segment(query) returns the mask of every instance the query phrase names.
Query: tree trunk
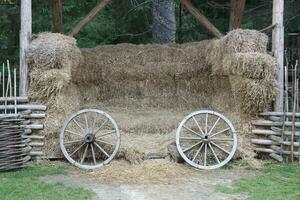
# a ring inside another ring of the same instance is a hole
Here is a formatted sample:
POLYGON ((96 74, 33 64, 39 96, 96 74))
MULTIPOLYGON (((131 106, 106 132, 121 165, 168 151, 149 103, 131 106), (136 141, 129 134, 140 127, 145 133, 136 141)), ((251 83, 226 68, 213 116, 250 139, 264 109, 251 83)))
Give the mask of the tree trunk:
POLYGON ((53 22, 53 31, 58 33, 62 33, 63 29, 62 31, 62 0, 52 0, 52 6, 53 22))
POLYGON ((159 44, 168 43, 174 43, 176 38, 176 30, 175 9, 175 4, 174 0, 153 0, 153 18, 152 37, 153 43, 161 43, 159 44))
POLYGON ((229 29, 232 30, 240 28, 241 22, 242 22, 243 14, 245 6, 246 0, 231 0, 230 20, 230 22, 229 29))

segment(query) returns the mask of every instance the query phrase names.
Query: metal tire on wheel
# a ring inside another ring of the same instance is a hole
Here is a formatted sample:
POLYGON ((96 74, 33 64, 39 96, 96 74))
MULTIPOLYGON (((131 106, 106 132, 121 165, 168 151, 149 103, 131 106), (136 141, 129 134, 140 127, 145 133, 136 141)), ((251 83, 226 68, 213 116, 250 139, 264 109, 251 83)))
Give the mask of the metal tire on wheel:
POLYGON ((184 118, 177 129, 176 136, 176 143, 177 149, 182 158, 190 165, 196 168, 201 169, 214 169, 219 168, 223 166, 231 160, 236 150, 237 146, 237 137, 236 132, 231 122, 224 116, 219 113, 213 111, 207 110, 200 110, 202 111, 197 111, 190 114, 184 118))
POLYGON ((85 109, 79 111, 71 116, 65 123, 61 131, 60 136, 60 146, 63 153, 66 159, 72 164, 80 168, 85 169, 93 169, 98 168, 105 164, 108 164, 116 155, 120 146, 121 139, 119 129, 114 119, 108 114, 100 110, 94 109, 85 109))

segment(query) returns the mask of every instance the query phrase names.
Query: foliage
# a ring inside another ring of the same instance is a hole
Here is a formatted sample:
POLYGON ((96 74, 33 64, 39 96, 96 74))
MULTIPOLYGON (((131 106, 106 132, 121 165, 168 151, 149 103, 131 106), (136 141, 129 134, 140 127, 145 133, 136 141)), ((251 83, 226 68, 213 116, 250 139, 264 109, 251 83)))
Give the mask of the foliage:
POLYGON ((245 193, 249 195, 249 200, 255 200, 259 199, 270 200, 280 200, 284 199, 289 200, 300 199, 299 185, 300 183, 300 165, 284 164, 269 164, 264 167, 262 171, 258 171, 258 174, 262 174, 255 177, 249 178, 245 178, 240 180, 232 187, 219 187, 218 190, 220 192, 231 194, 245 193))
POLYGON ((62 166, 54 167, 46 166, 34 165, 26 168, 22 170, 16 171, 6 172, 0 173, 0 192, 2 200, 38 200, 42 199, 47 200, 55 200, 59 199, 63 200, 84 199, 92 199, 93 193, 87 190, 80 188, 67 187, 60 183, 51 184, 42 182, 38 180, 38 177, 48 175, 65 174, 66 167, 62 166))
MULTIPOLYGON (((152 5, 152 0, 111 0, 108 6, 90 23, 76 36, 80 47, 93 47, 102 44, 131 43, 151 43, 152 5)), ((0 63, 8 59, 14 63, 18 63, 19 30, 20 22, 19 18, 20 8, 20 0, 11 1, 4 4, 0 2, 0 63)), ((184 8, 180 8, 179 0, 174 0, 177 2, 176 7, 177 33, 177 42, 181 43, 195 41, 212 38, 211 34, 188 12, 184 8)), ((256 29, 260 30, 272 23, 272 0, 247 0, 242 26, 244 28, 256 29)), ((229 23, 230 1, 218 0, 192 0, 193 4, 219 29, 224 33, 228 32, 229 23)), ((65 33, 69 32, 73 26, 88 13, 101 0, 63 0, 63 28, 65 33)), ((37 33, 47 31, 52 31, 53 27, 52 22, 52 13, 50 1, 40 0, 33 0, 33 33, 37 33)), ((300 13, 299 0, 285 0, 285 32, 300 31, 300 13)))

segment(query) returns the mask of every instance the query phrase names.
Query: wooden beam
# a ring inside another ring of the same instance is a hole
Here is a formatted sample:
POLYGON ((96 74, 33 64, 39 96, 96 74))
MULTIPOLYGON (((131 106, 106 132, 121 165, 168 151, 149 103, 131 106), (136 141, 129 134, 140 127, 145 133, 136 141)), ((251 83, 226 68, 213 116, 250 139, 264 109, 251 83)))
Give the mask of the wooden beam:
POLYGON ((21 3, 21 14, 20 16, 21 20, 20 41, 20 76, 19 95, 22 96, 27 96, 28 86, 28 65, 26 57, 26 55, 28 51, 31 38, 32 30, 32 15, 31 0, 22 0, 21 3))
POLYGON ((52 0, 52 8, 53 24, 53 31, 57 33, 62 33, 63 31, 62 13, 62 0, 52 0))
POLYGON ((231 0, 230 17, 229 29, 232 30, 240 28, 241 22, 242 22, 243 14, 245 6, 246 0, 231 0))
POLYGON ((284 10, 284 0, 273 0, 273 20, 272 24, 276 24, 276 27, 274 27, 272 35, 272 50, 276 60, 277 64, 277 75, 278 89, 278 93, 275 100, 275 106, 274 104, 275 111, 283 111, 283 107, 284 89, 283 90, 284 82, 284 28, 283 24, 284 10))
POLYGON ((184 5, 184 6, 194 17, 210 31, 215 37, 220 38, 224 35, 207 19, 203 14, 201 14, 199 10, 195 8, 189 0, 180 0, 181 4, 184 5))
POLYGON ((92 9, 79 23, 68 33, 68 35, 73 37, 74 36, 78 33, 79 33, 82 28, 95 18, 100 11, 109 3, 109 0, 102 0, 99 4, 92 9))
POLYGON ((276 28, 276 24, 271 24, 273 25, 270 25, 260 30, 260 32, 265 32, 272 31, 274 28, 275 26, 276 28))

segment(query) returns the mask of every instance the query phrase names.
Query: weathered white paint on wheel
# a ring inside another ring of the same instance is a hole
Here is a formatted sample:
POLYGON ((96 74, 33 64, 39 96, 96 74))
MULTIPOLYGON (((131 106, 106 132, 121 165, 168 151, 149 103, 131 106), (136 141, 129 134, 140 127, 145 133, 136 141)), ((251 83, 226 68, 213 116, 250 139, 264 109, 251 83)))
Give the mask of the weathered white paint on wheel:
POLYGON ((85 169, 95 169, 109 163, 116 155, 120 146, 121 139, 119 129, 114 119, 108 114, 103 111, 95 109, 86 109, 78 111, 68 118, 63 127, 60 134, 60 146, 63 153, 66 159, 72 164, 80 168, 85 169), (113 144, 105 141, 103 137, 114 134, 116 139, 113 144), (111 123, 113 129, 108 132, 101 133, 102 128, 108 123, 111 123), (113 151, 110 155, 102 144, 109 145, 113 145, 113 151), (100 126, 96 126, 97 118, 101 117, 107 119, 103 122, 102 122, 100 126), (78 139, 70 141, 65 141, 67 134, 72 135, 78 139), (73 123, 80 128, 79 131, 70 130, 71 123, 73 123), (98 159, 96 154, 96 150, 105 156, 105 160, 98 159), (76 153, 81 151, 84 154, 78 159, 72 158, 76 153), (72 153, 67 151, 66 145, 74 145, 74 149, 72 153), (81 124, 76 120, 78 120, 77 116, 81 116, 85 124, 81 124), (89 162, 85 162, 87 154, 90 154, 92 158, 89 162), (89 122, 88 115, 94 115, 92 122, 89 122), (101 132, 100 136, 96 135, 101 132))
POLYGON ((219 113, 213 111, 207 110, 200 110, 202 111, 197 111, 190 114, 183 119, 177 129, 176 136, 176 143, 177 149, 181 156, 187 163, 196 168, 201 169, 216 169, 221 167, 228 163, 233 157, 237 147, 237 137, 236 132, 232 124, 226 117, 219 113), (213 164, 208 163, 207 160, 208 152, 210 152, 216 162, 213 164), (211 116, 216 118, 210 129, 208 129, 208 117, 211 116), (191 119, 194 124, 200 130, 196 131, 188 127, 187 123, 188 124, 191 119), (201 127, 199 121, 195 118, 201 116, 205 117, 205 122, 203 123, 205 127, 201 127), (188 148, 183 148, 182 145, 183 141, 192 141, 197 143, 190 144, 188 148), (220 123, 220 120, 223 121, 223 129, 216 132, 214 130, 216 126, 220 123), (182 137, 183 129, 187 130, 194 137, 182 137), (217 155, 216 151, 223 152, 223 154, 227 154, 226 158, 222 160, 217 155), (195 162, 196 158, 200 155, 203 155, 203 163, 199 163, 195 162), (226 132, 229 133, 230 138, 216 138, 222 134, 224 135, 226 132), (196 147, 195 155, 190 156, 186 153, 190 151, 196 147), (230 145, 230 150, 225 149, 222 144, 230 145), (232 142, 231 144, 228 142, 232 142))

